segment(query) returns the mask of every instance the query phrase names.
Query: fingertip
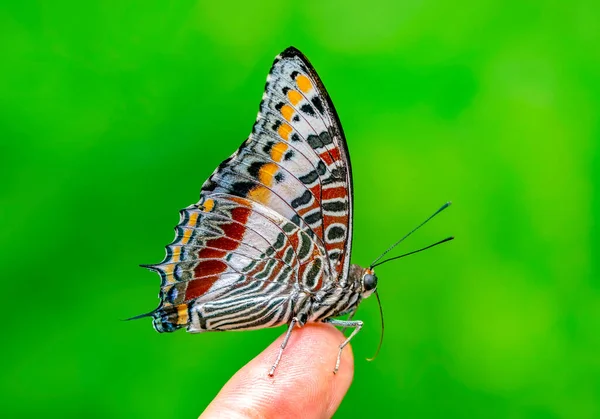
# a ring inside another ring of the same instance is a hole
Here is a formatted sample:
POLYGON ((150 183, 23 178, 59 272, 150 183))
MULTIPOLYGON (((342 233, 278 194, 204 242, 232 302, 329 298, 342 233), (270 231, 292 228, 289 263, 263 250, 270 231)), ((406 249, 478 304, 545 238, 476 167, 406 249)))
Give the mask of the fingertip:
POLYGON ((282 343, 283 335, 234 375, 205 411, 202 417, 211 417, 224 411, 235 412, 242 416, 258 414, 265 417, 330 417, 335 412, 351 383, 354 371, 352 350, 349 345, 344 348, 338 372, 334 375, 333 371, 340 344, 345 340, 342 333, 329 324, 308 324, 304 327, 294 329, 287 344, 280 363, 272 378, 268 374, 282 343))

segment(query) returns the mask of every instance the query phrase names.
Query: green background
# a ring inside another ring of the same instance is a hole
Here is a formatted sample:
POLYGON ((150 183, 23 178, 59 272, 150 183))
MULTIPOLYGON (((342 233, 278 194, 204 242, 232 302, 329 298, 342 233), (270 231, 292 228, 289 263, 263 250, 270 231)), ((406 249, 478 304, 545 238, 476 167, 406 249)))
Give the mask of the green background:
POLYGON ((367 324, 354 343, 356 378, 337 415, 341 417, 600 418, 600 248, 598 239, 600 204, 600 63, 597 1, 369 1, 368 5, 325 1, 241 3, 136 0, 124 2, 76 1, 4 2, 0 9, 1 62, 0 67, 0 197, 3 315, 0 397, 4 417, 196 417, 232 374, 280 334, 283 329, 200 335, 155 333, 148 320, 120 322, 124 318, 150 310, 157 306, 158 276, 136 265, 161 261, 180 209, 197 201, 200 186, 220 161, 233 152, 250 132, 272 57, 291 44, 302 50, 317 68, 332 97, 346 131, 354 169, 355 189, 354 263, 366 264, 448 199, 455 204, 396 250, 396 255, 453 234, 455 242, 377 269, 386 322, 386 338, 380 357, 372 364, 363 360, 375 351, 379 333, 377 303, 365 300, 357 316, 367 324))

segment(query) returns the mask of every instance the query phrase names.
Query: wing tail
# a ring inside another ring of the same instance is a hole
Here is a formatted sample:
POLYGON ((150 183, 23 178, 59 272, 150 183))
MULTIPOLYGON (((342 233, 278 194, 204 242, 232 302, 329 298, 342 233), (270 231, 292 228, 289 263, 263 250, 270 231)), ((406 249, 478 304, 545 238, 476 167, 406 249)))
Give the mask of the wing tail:
POLYGON ((135 320, 147 317, 153 317, 153 326, 155 330, 161 333, 168 332, 173 332, 185 326, 187 326, 189 317, 187 304, 180 304, 182 305, 175 306, 159 307, 153 311, 125 319, 125 321, 135 320))

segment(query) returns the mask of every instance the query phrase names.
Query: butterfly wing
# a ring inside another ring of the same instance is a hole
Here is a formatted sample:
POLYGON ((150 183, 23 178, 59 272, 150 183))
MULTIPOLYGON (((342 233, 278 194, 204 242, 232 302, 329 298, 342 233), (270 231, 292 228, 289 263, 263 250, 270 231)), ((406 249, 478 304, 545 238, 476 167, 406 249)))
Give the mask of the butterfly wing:
POLYGON ((297 299, 298 289, 317 287, 326 267, 322 253, 313 240, 299 227, 267 207, 244 198, 224 193, 213 193, 202 205, 193 205, 182 211, 174 242, 167 247, 167 256, 162 263, 149 267, 161 274, 161 305, 153 314, 155 328, 159 331, 172 331, 187 325, 189 331, 245 329, 274 326, 284 323, 290 318, 293 302, 297 299))
POLYGON ((352 178, 350 161, 346 142, 338 116, 326 90, 315 70, 303 54, 291 46, 276 58, 268 77, 257 120, 247 141, 229 158, 220 165, 203 187, 203 196, 213 191, 222 191, 247 198, 273 209, 306 231, 323 249, 328 258, 333 281, 338 282, 347 276, 350 259, 352 232, 352 178))
POLYGON ((251 135, 233 155, 220 164, 203 186, 199 203, 182 210, 175 241, 169 245, 163 262, 149 267, 161 274, 161 304, 152 314, 157 331, 172 331, 185 326, 191 331, 243 329, 275 326, 290 321, 302 290, 314 291, 320 289, 325 281, 339 282, 347 276, 350 258, 352 226, 352 177, 346 142, 334 107, 316 72, 305 57, 296 48, 289 48, 276 58, 269 74, 259 113, 251 135))

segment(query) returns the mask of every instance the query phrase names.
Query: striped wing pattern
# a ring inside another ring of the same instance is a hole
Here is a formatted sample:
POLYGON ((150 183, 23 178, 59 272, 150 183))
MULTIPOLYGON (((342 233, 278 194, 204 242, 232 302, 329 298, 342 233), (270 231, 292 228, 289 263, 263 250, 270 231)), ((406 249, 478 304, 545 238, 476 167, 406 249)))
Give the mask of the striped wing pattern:
POLYGON ((276 58, 268 77, 257 120, 249 137, 233 155, 220 164, 203 186, 199 202, 181 211, 174 242, 167 246, 167 255, 160 264, 148 266, 161 274, 161 304, 152 314, 157 331, 172 331, 185 326, 191 332, 270 327, 288 323, 299 309, 310 302, 310 296, 325 287, 342 283, 348 275, 352 227, 352 192, 351 171, 346 143, 336 112, 320 79, 306 58, 292 46, 276 58))

